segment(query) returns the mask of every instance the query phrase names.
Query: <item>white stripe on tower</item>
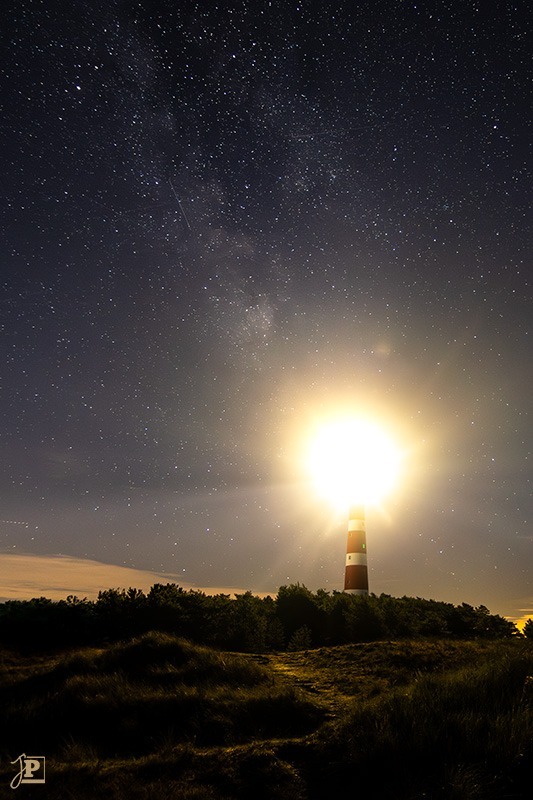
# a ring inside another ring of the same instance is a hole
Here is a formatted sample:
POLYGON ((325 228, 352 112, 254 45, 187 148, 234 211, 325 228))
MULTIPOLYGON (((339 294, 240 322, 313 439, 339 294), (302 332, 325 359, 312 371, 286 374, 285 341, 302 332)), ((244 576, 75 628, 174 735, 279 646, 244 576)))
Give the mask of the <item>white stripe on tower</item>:
POLYGON ((346 558, 346 566, 353 565, 362 565, 367 566, 367 555, 362 553, 347 553, 346 558))
POLYGON ((364 506, 351 506, 349 516, 344 591, 353 594, 368 595, 368 577, 366 543, 366 534, 364 506))

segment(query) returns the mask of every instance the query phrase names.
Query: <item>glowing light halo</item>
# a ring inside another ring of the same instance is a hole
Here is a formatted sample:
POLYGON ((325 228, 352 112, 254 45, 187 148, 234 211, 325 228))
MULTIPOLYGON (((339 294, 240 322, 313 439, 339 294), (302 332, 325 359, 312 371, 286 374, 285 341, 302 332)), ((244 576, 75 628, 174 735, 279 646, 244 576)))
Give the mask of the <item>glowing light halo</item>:
POLYGON ((325 423, 320 426, 311 442, 308 453, 308 468, 315 487, 320 496, 327 500, 340 512, 355 504, 378 505, 391 490, 397 480, 401 459, 401 452, 384 430, 373 422, 360 418, 342 418, 325 423))

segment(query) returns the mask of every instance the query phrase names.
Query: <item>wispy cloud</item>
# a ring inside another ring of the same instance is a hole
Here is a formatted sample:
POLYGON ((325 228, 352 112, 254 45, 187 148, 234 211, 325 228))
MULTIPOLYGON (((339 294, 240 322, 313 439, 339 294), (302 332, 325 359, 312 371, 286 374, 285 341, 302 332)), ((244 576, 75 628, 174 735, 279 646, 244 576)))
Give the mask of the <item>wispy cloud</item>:
POLYGON ((0 554, 0 601, 11 600, 24 600, 36 597, 45 597, 55 600, 63 599, 70 595, 75 595, 81 598, 95 599, 99 591, 111 588, 127 588, 132 587, 146 591, 155 583, 177 583, 185 589, 194 588, 209 594, 223 593, 228 594, 245 592, 244 589, 236 587, 199 587, 183 582, 177 575, 140 570, 100 562, 61 555, 44 556, 25 554, 0 554))

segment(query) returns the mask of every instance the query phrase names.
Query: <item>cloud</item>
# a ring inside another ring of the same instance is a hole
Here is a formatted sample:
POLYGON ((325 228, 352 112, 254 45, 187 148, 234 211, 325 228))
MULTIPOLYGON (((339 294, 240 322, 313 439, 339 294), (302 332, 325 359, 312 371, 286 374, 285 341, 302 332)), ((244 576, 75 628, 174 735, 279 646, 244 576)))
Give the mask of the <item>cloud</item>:
POLYGON ((75 595, 81 598, 95 599, 99 591, 111 588, 126 588, 133 587, 147 592, 154 583, 177 583, 185 589, 193 588, 208 594, 223 594, 243 593, 247 590, 236 587, 199 587, 183 582, 179 576, 168 573, 158 573, 62 555, 47 556, 24 554, 10 554, 0 553, 0 601, 13 600, 26 600, 36 597, 46 597, 53 600, 65 599, 69 595, 75 595))

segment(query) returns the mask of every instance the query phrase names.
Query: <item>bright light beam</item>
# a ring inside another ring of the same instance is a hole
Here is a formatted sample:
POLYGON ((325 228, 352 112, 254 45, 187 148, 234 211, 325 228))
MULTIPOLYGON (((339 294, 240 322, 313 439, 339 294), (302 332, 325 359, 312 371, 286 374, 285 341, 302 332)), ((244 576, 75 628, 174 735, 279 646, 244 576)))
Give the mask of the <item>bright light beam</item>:
POLYGON ((383 430, 373 423, 362 419, 341 419, 323 425, 318 431, 309 448, 308 465, 317 492, 334 506, 337 511, 345 511, 353 504, 378 505, 392 488, 398 476, 401 458, 401 452, 383 430))

